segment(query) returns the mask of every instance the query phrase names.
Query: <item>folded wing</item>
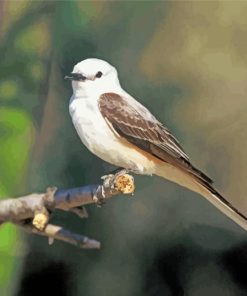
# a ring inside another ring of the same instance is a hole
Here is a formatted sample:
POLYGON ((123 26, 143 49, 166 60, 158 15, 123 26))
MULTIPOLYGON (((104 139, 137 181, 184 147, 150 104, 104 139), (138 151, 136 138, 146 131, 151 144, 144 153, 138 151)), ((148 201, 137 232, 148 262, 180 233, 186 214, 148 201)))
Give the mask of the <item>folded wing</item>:
POLYGON ((150 113, 147 109, 142 106, 140 110, 138 110, 138 106, 134 106, 129 103, 127 99, 115 93, 105 93, 101 95, 99 102, 99 108, 104 118, 109 122, 110 122, 115 131, 122 137, 123 137, 131 143, 142 149, 163 161, 177 166, 192 175, 204 184, 208 186, 212 184, 212 180, 203 173, 197 169, 190 163, 189 158, 184 151, 177 140, 164 125, 163 125, 153 116, 150 113))
POLYGON ((170 133, 168 129, 161 124, 147 109, 136 101, 129 103, 129 100, 118 94, 114 93, 105 93, 101 95, 99 102, 99 108, 102 114, 102 115, 118 135, 124 138, 131 143, 142 149, 161 160, 174 166, 186 173, 184 177, 190 175, 198 186, 195 188, 188 186, 187 187, 201 194, 219 209, 234 221, 246 230, 247 230, 247 218, 240 212, 218 192, 212 187, 212 180, 199 170, 194 167, 190 162, 188 157, 174 136, 170 133))

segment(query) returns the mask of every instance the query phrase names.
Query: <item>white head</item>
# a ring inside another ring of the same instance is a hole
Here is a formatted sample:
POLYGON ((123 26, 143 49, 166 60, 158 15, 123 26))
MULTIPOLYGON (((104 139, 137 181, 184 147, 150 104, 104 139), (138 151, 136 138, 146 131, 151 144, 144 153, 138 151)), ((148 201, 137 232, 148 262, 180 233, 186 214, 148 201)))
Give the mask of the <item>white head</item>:
POLYGON ((73 71, 70 75, 64 77, 72 82, 73 91, 75 95, 84 96, 88 96, 113 91, 120 87, 118 76, 116 69, 111 65, 107 62, 99 59, 93 58, 89 58, 78 63, 74 66, 73 71))

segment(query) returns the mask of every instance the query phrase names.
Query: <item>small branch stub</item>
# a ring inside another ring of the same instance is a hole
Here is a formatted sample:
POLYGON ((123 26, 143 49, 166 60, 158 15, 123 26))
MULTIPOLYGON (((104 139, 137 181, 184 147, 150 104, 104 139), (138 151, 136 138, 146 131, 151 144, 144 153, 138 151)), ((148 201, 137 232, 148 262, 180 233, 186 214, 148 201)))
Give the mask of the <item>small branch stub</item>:
POLYGON ((100 179, 103 179, 104 181, 102 186, 98 187, 93 196, 92 199, 99 207, 103 204, 104 204, 106 199, 113 196, 121 194, 132 194, 132 196, 135 189, 134 180, 133 176, 129 175, 125 169, 123 169, 114 175, 112 174, 104 176, 100 179))
POLYGON ((33 219, 32 223, 37 230, 42 231, 43 231, 48 223, 49 219, 49 214, 45 207, 44 207, 40 210, 36 210, 34 215, 34 219, 33 219))
POLYGON ((120 175, 116 177, 115 184, 115 186, 116 190, 124 194, 133 194, 135 189, 134 180, 134 179, 131 175, 127 174, 123 174, 125 175, 120 175))

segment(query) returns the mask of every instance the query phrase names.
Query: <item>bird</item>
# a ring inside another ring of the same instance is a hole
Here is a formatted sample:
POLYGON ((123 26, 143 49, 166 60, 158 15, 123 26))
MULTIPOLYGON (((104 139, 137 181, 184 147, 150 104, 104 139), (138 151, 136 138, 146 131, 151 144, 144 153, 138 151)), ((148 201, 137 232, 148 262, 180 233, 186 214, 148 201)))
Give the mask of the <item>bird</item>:
POLYGON ((83 144, 94 154, 105 161, 118 167, 123 168, 140 175, 156 175, 180 185, 199 194, 205 198, 236 223, 247 231, 247 217, 242 213, 215 189, 212 180, 205 174, 194 166, 178 141, 168 128, 163 124, 144 106, 121 87, 118 77, 118 73, 115 67, 103 60, 95 58, 88 58, 76 64, 70 74, 63 78, 72 81, 72 85, 73 93, 70 99, 69 106, 69 111, 75 128, 83 144))

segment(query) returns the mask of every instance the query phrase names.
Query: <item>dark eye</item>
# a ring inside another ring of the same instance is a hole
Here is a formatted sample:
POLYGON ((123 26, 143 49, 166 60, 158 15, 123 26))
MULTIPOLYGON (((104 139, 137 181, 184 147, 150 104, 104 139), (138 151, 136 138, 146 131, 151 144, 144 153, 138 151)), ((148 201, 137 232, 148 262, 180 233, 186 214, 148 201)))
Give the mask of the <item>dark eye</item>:
POLYGON ((96 73, 95 77, 99 78, 104 74, 100 71, 96 73))

